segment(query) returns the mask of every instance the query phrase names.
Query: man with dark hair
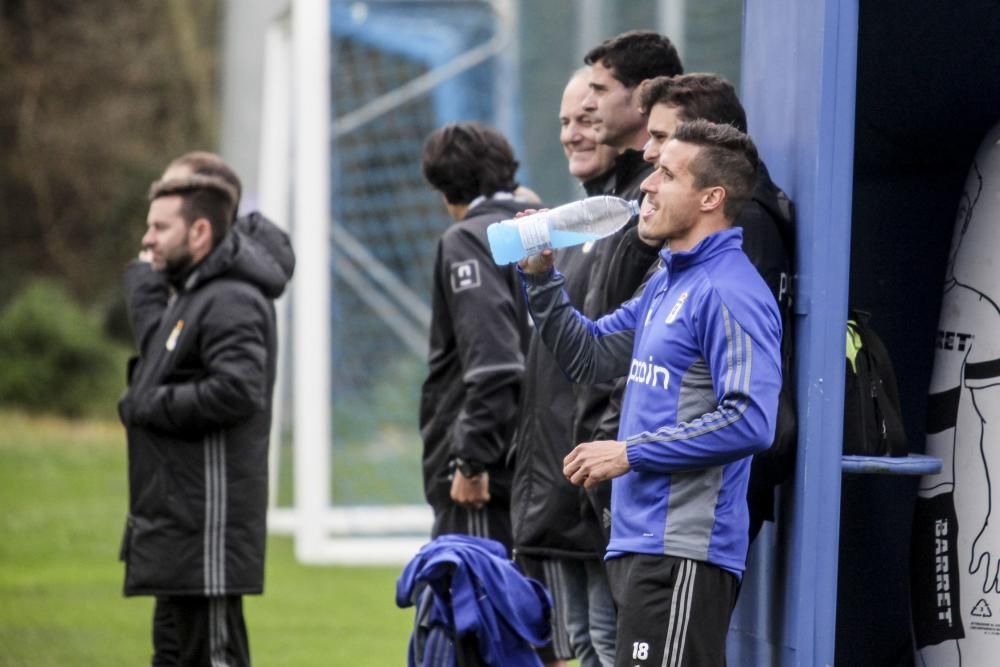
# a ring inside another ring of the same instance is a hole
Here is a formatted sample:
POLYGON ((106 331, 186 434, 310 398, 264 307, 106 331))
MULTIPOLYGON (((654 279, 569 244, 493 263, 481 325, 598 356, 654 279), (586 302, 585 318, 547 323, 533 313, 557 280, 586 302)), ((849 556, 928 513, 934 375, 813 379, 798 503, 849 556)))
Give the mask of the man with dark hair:
POLYGON ((192 172, 154 183, 140 259, 129 264, 125 279, 128 312, 139 354, 129 365, 129 385, 118 407, 127 432, 129 468, 129 512, 121 554, 126 566, 125 595, 155 595, 152 665, 251 664, 242 607, 242 595, 262 593, 266 528, 268 440, 276 362, 275 299, 282 293, 292 273, 295 260, 286 235, 261 223, 238 233, 231 228, 239 192, 227 178, 192 172))
MULTIPOLYGON (((692 73, 668 77, 656 77, 645 84, 640 94, 640 109, 648 118, 656 105, 663 105, 674 113, 680 121, 704 119, 714 123, 731 125, 742 132, 747 133, 747 124, 745 111, 731 83, 720 75, 707 73, 692 73)), ((649 162, 648 150, 650 145, 661 146, 669 137, 657 123, 651 127, 647 121, 647 130, 650 135, 650 141, 645 148, 649 162)))
MULTIPOLYGON (((583 100, 583 108, 592 117, 597 141, 618 151, 614 167, 605 177, 601 192, 632 200, 641 199, 640 184, 653 169, 642 160, 642 149, 648 139, 645 117, 639 109, 639 94, 645 81, 658 76, 672 76, 682 73, 683 68, 676 50, 669 38, 650 31, 629 31, 607 40, 589 51, 583 59, 590 67, 589 95, 583 100)), ((638 244, 621 245, 637 222, 634 218, 618 232, 597 242, 591 263, 586 295, 582 311, 586 316, 595 319, 613 310, 632 296, 657 256, 655 250, 638 244)), ((575 421, 575 442, 582 442, 612 435, 617 429, 617 413, 608 413, 613 384, 605 384, 578 388, 575 421)), ((606 529, 610 518, 609 491, 606 485, 589 493, 594 509, 606 529)))
MULTIPOLYGON (((218 245, 228 232, 235 217, 236 207, 233 202, 238 201, 238 192, 229 182, 214 176, 192 174, 186 178, 173 181, 157 181, 151 186, 149 196, 151 207, 164 208, 156 202, 162 198, 179 195, 179 212, 184 220, 191 222, 200 217, 206 219, 209 223, 213 247, 218 245)), ((185 255, 188 261, 192 261, 191 256, 193 249, 180 246, 170 249, 185 255)), ((173 266, 168 262, 166 268, 170 269, 169 275, 178 272, 182 273, 188 267, 184 264, 173 266)))
POLYGON ((644 80, 662 75, 656 73, 666 70, 682 73, 682 64, 676 49, 669 38, 652 31, 634 30, 628 31, 608 40, 593 48, 585 55, 584 62, 592 66, 596 64, 600 67, 614 71, 615 78, 628 88, 634 88, 644 80))
MULTIPOLYGON (((643 84, 652 77, 681 75, 683 69, 676 50, 669 38, 650 31, 628 31, 608 40, 587 52, 584 60, 590 67, 589 93, 583 102, 584 111, 590 114, 598 143, 609 146, 618 152, 614 167, 607 176, 602 192, 630 200, 641 199, 640 184, 653 168, 642 160, 642 150, 648 139, 645 116, 639 108, 639 97, 643 84)), ((591 317, 598 317, 615 308, 631 296, 649 265, 655 258, 655 253, 630 257, 630 261, 612 261, 617 246, 635 223, 634 219, 621 230, 600 243, 591 269, 590 286, 583 312, 591 317)), ((600 420, 610 388, 584 390, 578 406, 578 434, 591 435, 600 420)))
MULTIPOLYGON (((529 347, 515 443, 516 455, 511 507, 517 561, 528 575, 544 582, 553 596, 553 642, 538 652, 547 666, 565 665, 564 661, 577 657, 582 667, 610 665, 614 660, 615 610, 602 560, 607 540, 584 491, 570 485, 562 474, 562 461, 577 442, 574 435, 575 390, 537 335, 532 335, 529 347)), ((602 185, 618 151, 597 143, 591 116, 581 105, 589 90, 589 66, 575 72, 564 89, 559 112, 560 136, 570 173, 580 181, 586 193, 602 185)), ((556 253, 571 302, 578 308, 583 306, 595 244, 558 249, 556 253)))
POLYGON ((513 192, 517 187, 514 177, 518 166, 511 147, 504 136, 495 129, 475 123, 459 123, 446 126, 431 134, 425 144, 422 159, 423 174, 428 183, 443 195, 448 206, 464 206, 481 196, 486 197, 499 192, 513 192), (470 168, 475 163, 476 168, 470 168))
POLYGON ((433 278, 432 319, 428 374, 421 393, 420 428, 424 444, 423 465, 425 495, 434 512, 433 537, 447 533, 460 533, 500 540, 510 551, 512 544, 509 504, 512 473, 508 460, 524 368, 524 355, 528 339, 527 318, 513 267, 498 267, 491 258, 486 233, 489 224, 515 215, 531 205, 515 198, 517 161, 507 140, 496 130, 470 121, 446 126, 434 131, 425 143, 422 161, 423 174, 430 185, 442 195, 453 223, 439 240, 433 278))
POLYGON ((550 251, 522 261, 520 265, 535 326, 569 377, 580 383, 628 375, 618 439, 581 443, 566 457, 564 473, 572 483, 589 487, 613 478, 611 535, 606 562, 618 611, 617 666, 686 664, 705 666, 725 664, 725 638, 748 548, 746 494, 751 454, 766 449, 772 441, 781 379, 780 356, 781 322, 773 296, 741 249, 742 231, 731 227, 734 217, 753 194, 758 156, 751 139, 733 127, 700 120, 682 124, 662 149, 656 170, 642 184, 647 195, 640 214, 639 234, 665 244, 663 264, 641 295, 596 322, 581 315, 568 303, 550 251))
MULTIPOLYGON (((768 285, 779 306, 783 321, 782 358, 783 378, 775 440, 771 448, 753 458, 748 495, 751 540, 756 536, 764 520, 774 520, 775 487, 789 478, 793 470, 796 446, 796 421, 792 365, 794 354, 792 331, 792 258, 794 250, 794 220, 792 204, 786 194, 772 182, 764 162, 757 164, 757 179, 751 199, 735 219, 733 226, 743 228, 743 249, 768 285)), ((671 77, 659 77, 648 82, 641 95, 642 110, 648 117, 649 138, 643 157, 653 165, 657 162, 662 147, 680 123, 700 119, 730 125, 745 133, 747 127, 746 114, 733 86, 724 78, 715 74, 694 73, 671 77)))
POLYGON ((589 51, 583 61, 591 67, 591 94, 584 102, 585 109, 593 115, 598 141, 623 152, 629 149, 641 149, 646 140, 645 115, 639 110, 639 92, 644 81, 660 76, 673 76, 684 72, 676 48, 667 37, 648 31, 629 31, 606 41, 589 51))
MULTIPOLYGON (((628 31, 601 43, 586 54, 583 61, 590 66, 590 92, 583 102, 584 110, 591 115, 598 143, 612 147, 618 152, 614 168, 607 176, 602 192, 631 200, 641 199, 640 184, 653 168, 642 160, 642 149, 648 139, 645 116, 639 108, 639 95, 644 83, 653 77, 681 75, 683 68, 675 47, 667 37, 651 31, 628 31)), ((631 297, 656 256, 655 251, 648 252, 630 247, 622 254, 615 254, 623 239, 636 224, 634 218, 623 228, 597 245, 583 311, 588 317, 596 318, 609 312, 631 297)), ((607 409, 611 385, 580 388, 578 397, 576 434, 579 441, 588 440, 615 426, 604 414, 607 409)), ((603 513, 607 508, 599 492, 594 497, 598 513, 603 513)))

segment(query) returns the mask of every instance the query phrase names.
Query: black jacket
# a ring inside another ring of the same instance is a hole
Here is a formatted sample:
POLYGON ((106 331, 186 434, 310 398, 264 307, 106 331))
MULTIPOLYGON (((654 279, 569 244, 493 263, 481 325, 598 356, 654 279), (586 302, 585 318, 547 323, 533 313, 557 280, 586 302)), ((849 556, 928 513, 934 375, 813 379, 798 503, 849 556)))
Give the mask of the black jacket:
POLYGON ((795 402, 794 341, 794 325, 792 316, 795 234, 794 208, 787 195, 774 184, 763 162, 758 164, 758 178, 752 199, 737 218, 735 224, 744 228, 743 249, 769 286, 777 301, 782 318, 782 382, 774 441, 769 449, 754 456, 752 461, 748 489, 748 499, 751 523, 751 538, 755 535, 762 521, 774 519, 774 488, 789 478, 793 472, 797 447, 797 419, 795 402))
POLYGON ((531 205, 515 200, 489 199, 472 209, 464 220, 450 226, 439 241, 434 271, 428 376, 421 387, 420 428, 423 444, 423 474, 426 499, 437 512, 450 505, 452 462, 458 458, 490 473, 491 505, 508 506, 512 473, 508 461, 521 387, 528 336, 526 307, 514 265, 496 266, 489 251, 486 230, 490 223, 510 218, 531 205))
POLYGON ((126 595, 232 595, 260 593, 263 588, 268 472, 268 443, 276 359, 275 313, 272 300, 282 293, 294 267, 294 256, 286 235, 258 214, 239 220, 230 234, 198 265, 175 292, 148 263, 133 261, 127 268, 125 282, 128 309, 139 354, 129 363, 129 385, 118 407, 128 438, 129 511, 121 554, 126 566, 124 590, 126 595))
MULTIPOLYGON (((511 510, 515 548, 518 553, 536 556, 601 558, 606 542, 598 524, 581 516, 581 490, 571 484, 562 473, 564 458, 576 444, 573 435, 576 399, 575 386, 565 375, 548 349, 537 335, 532 335, 527 355, 523 391, 518 416, 518 427, 515 442, 515 473, 511 495, 511 510)), ((586 295, 591 265, 600 244, 608 239, 602 239, 590 246, 574 246, 555 251, 555 262, 565 277, 564 288, 575 308, 581 308, 586 295)))
MULTIPOLYGON (((583 490, 570 484, 562 474, 564 458, 580 440, 575 437, 578 396, 590 397, 609 390, 608 386, 587 387, 571 384, 539 337, 533 335, 527 356, 524 387, 515 446, 516 464, 511 506, 515 548, 520 553, 533 556, 565 558, 602 558, 608 540, 583 490)), ((611 279, 609 274, 621 271, 621 266, 610 266, 609 261, 626 232, 622 230, 593 244, 556 250, 555 261, 566 281, 564 286, 574 307, 586 312, 585 300, 592 299, 590 308, 598 308, 599 301, 590 293, 592 281, 634 282, 640 280, 656 251, 640 266, 633 268, 633 279, 623 274, 611 279)), ((613 194, 628 199, 639 199, 638 185, 650 170, 637 151, 627 151, 607 173, 583 184, 587 195, 613 194)), ((633 218, 625 228, 634 228, 636 222, 633 218)))
MULTIPOLYGON (((584 306, 581 313, 594 320, 613 311, 632 296, 643 282, 646 273, 657 257, 655 250, 650 252, 626 242, 629 236, 634 234, 638 219, 637 215, 625 226, 610 237, 593 260, 584 306)), ((576 443, 592 441, 608 402, 613 383, 603 383, 596 385, 579 387, 574 431, 576 443)), ((642 151, 628 149, 617 158, 609 193, 629 200, 642 200, 641 183, 653 170, 654 166, 642 160, 642 151)))

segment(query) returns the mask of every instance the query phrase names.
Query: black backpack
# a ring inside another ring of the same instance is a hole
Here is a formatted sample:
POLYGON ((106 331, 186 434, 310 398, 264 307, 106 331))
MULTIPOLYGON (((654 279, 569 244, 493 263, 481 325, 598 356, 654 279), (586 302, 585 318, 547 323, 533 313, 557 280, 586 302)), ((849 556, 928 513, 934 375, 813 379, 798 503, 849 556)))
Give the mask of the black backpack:
POLYGON ((847 324, 847 348, 844 409, 843 453, 852 455, 901 457, 908 454, 907 438, 903 425, 895 373, 885 345, 868 325, 869 313, 852 309, 847 324))

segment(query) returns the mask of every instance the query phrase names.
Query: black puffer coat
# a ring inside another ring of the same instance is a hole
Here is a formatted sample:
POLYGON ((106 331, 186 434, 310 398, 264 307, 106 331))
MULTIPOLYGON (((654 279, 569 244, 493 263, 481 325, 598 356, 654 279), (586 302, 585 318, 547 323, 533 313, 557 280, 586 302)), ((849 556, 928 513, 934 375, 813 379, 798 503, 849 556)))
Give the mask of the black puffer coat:
MULTIPOLYGON (((634 216, 629 223, 609 237, 598 249, 598 254, 592 263, 586 297, 581 312, 589 318, 595 320, 615 310, 624 302, 632 297, 635 291, 642 283, 647 270, 657 259, 655 252, 631 252, 630 261, 623 261, 621 248, 630 253, 626 239, 638 225, 638 216, 634 216)), ((574 437, 577 443, 592 441, 610 397, 614 383, 601 383, 596 385, 580 385, 577 389, 577 398, 574 437)), ((629 200, 642 200, 641 184, 655 168, 642 159, 642 151, 628 149, 616 158, 614 174, 608 193, 629 200)))
MULTIPOLYGON (((604 405, 601 398, 610 390, 611 385, 573 385, 540 339, 533 335, 527 357, 523 395, 518 417, 516 444, 516 465, 511 507, 516 552, 534 557, 596 559, 604 557, 607 538, 601 522, 605 519, 597 514, 583 489, 572 485, 563 475, 563 459, 581 440, 574 435, 582 420, 590 430, 604 405), (582 415, 578 412, 578 403, 582 399, 591 410, 582 415)), ((566 280, 564 287, 573 305, 582 312, 597 316, 604 312, 588 312, 588 308, 600 309, 595 295, 605 296, 603 291, 593 289, 593 281, 621 284, 623 299, 631 294, 656 256, 655 249, 641 251, 634 261, 624 260, 614 254, 629 229, 635 229, 636 217, 618 232, 595 243, 561 249, 556 252, 556 265, 566 280)), ((612 194, 628 199, 640 199, 639 184, 653 168, 642 161, 641 151, 630 150, 617 158, 614 169, 584 184, 586 195, 612 194)))
POLYGON ((261 593, 263 588, 268 470, 268 444, 277 344, 273 300, 283 292, 294 268, 294 257, 287 236, 262 216, 242 217, 219 246, 195 268, 182 286, 173 293, 163 277, 146 263, 133 261, 127 269, 125 281, 128 309, 139 353, 129 364, 129 386, 118 407, 128 437, 129 515, 120 555, 126 566, 124 590, 126 595, 231 595, 261 593))
MULTIPOLYGON (((515 548, 518 553, 536 557, 563 558, 601 558, 605 550, 606 542, 597 520, 588 520, 581 514, 584 492, 570 483, 563 474, 563 459, 576 445, 573 435, 576 396, 573 385, 539 337, 532 334, 526 362, 525 379, 515 442, 515 469, 511 506, 515 548)), ((574 306, 581 309, 585 296, 592 262, 602 238, 595 244, 558 249, 555 253, 556 265, 565 278, 564 288, 574 306)))

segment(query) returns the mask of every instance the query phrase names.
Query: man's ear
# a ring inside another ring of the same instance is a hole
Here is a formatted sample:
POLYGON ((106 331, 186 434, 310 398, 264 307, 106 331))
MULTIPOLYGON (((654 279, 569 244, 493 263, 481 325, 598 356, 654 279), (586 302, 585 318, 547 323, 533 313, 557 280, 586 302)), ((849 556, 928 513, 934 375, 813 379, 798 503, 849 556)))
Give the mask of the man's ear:
POLYGON ((207 218, 202 217, 195 220, 192 224, 190 230, 190 243, 193 249, 202 250, 206 252, 212 248, 213 239, 212 238, 212 226, 210 222, 207 218))
POLYGON ((702 197, 701 202, 701 209, 705 212, 709 212, 721 209, 724 205, 727 195, 725 188, 720 186, 716 186, 708 189, 702 197))

